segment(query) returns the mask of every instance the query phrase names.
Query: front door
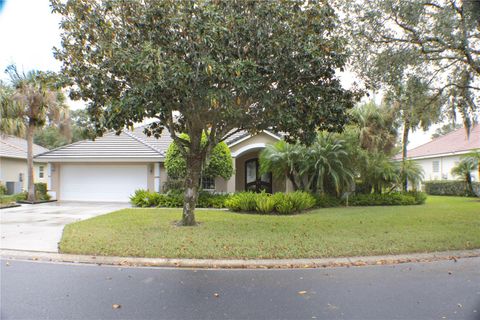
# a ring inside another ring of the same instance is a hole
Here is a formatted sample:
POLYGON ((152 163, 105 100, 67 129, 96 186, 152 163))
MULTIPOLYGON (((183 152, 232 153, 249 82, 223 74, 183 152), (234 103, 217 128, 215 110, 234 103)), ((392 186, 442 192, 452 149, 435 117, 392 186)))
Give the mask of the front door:
POLYGON ((258 158, 254 158, 246 161, 245 164, 245 190, 248 191, 259 192, 264 191, 268 193, 272 193, 272 175, 270 172, 265 174, 259 174, 259 165, 258 158))

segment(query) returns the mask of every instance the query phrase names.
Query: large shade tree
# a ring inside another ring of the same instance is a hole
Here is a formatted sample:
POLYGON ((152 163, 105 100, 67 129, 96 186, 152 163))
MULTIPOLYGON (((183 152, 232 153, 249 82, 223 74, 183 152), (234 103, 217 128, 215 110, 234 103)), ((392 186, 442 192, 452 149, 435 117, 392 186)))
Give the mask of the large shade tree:
POLYGON ((369 88, 376 89, 387 86, 394 86, 406 80, 405 73, 414 73, 422 76, 435 95, 449 97, 450 114, 454 119, 457 112, 463 116, 465 126, 469 128, 478 109, 478 99, 480 88, 478 81, 480 74, 480 17, 478 1, 438 0, 425 1, 421 0, 371 0, 345 1, 337 0, 336 6, 344 11, 342 25, 351 38, 349 45, 353 53, 352 65, 369 88))
POLYGON ((48 122, 60 124, 65 117, 64 115, 68 108, 65 103, 65 96, 54 85, 54 78, 52 74, 37 71, 33 71, 26 73, 19 72, 15 66, 11 65, 6 70, 11 82, 0 85, 0 132, 4 134, 12 134, 20 136, 25 136, 27 141, 27 163, 28 171, 27 175, 28 187, 28 201, 35 201, 33 154, 33 141, 36 130, 40 129, 48 122))
POLYGON ((53 11, 62 15, 62 48, 56 49, 55 56, 64 63, 62 70, 67 79, 66 84, 74 85, 71 98, 88 100, 88 111, 100 134, 106 129, 120 130, 146 118, 155 118, 159 121, 146 129, 146 133, 158 137, 166 129, 178 146, 186 159, 187 167, 182 225, 195 225, 194 211, 198 193, 198 183, 202 166, 215 146, 237 130, 244 129, 253 132, 269 127, 274 131, 284 131, 288 139, 313 140, 317 129, 333 131, 340 130, 347 121, 345 111, 352 106, 353 93, 343 89, 335 73, 346 64, 345 39, 336 36, 337 18, 334 11, 327 1, 210 1, 170 1, 138 0, 124 1, 102 0, 64 1, 52 0, 53 11), (201 144, 202 133, 207 134, 207 143, 201 144), (187 133, 190 139, 182 139, 178 133, 187 133))

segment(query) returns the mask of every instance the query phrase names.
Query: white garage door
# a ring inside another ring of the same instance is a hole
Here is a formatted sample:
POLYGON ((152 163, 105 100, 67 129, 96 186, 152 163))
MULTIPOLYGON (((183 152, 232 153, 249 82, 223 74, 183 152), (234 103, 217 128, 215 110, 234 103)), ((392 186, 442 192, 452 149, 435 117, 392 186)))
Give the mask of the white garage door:
POLYGON ((147 189, 147 165, 136 165, 98 164, 91 165, 69 164, 62 164, 60 168, 60 193, 59 197, 61 200, 80 201, 129 201, 129 197, 138 188, 147 189))

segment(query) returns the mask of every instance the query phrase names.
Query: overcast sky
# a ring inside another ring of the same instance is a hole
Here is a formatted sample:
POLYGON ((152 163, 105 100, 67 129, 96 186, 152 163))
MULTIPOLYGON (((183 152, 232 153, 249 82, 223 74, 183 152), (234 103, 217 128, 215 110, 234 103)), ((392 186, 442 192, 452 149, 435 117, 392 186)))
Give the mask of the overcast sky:
MULTIPOLYGON (((7 78, 4 72, 5 68, 10 64, 16 64, 19 70, 30 71, 28 70, 60 71, 60 63, 53 57, 52 48, 55 46, 60 46, 59 16, 52 14, 48 0, 0 0, 0 79, 6 80, 7 78)), ((409 149, 417 146, 429 141, 432 134, 437 126, 426 132, 419 130, 412 134, 410 140, 409 149)), ((354 81, 352 74, 345 74, 342 79, 344 83, 348 85, 354 81)), ((73 101, 69 103, 72 109, 84 108, 84 104, 81 102, 73 101)))

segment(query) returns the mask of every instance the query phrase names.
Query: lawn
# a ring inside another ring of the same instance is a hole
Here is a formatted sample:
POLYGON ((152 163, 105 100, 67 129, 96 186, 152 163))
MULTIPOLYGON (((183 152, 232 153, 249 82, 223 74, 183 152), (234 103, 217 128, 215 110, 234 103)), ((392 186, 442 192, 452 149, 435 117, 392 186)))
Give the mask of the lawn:
POLYGON ((65 229, 60 245, 60 252, 99 255, 184 258, 312 258, 442 251, 447 250, 480 248, 480 199, 430 196, 425 205, 385 207, 357 207, 320 209, 293 216, 268 216, 234 213, 226 211, 197 210, 196 215, 200 225, 196 227, 176 227, 174 223, 181 215, 181 209, 126 209, 68 225, 65 229))

